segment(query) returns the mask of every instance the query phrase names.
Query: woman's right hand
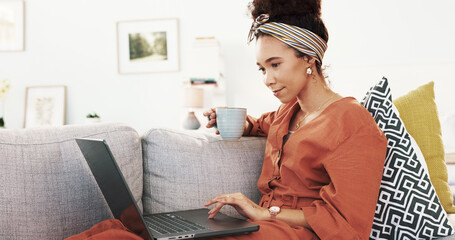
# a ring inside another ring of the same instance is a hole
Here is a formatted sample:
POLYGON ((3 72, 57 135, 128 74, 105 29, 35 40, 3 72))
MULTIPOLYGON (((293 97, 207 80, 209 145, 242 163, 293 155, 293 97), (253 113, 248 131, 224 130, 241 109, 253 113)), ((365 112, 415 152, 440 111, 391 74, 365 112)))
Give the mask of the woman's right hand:
MULTIPOLYGON (((203 114, 206 118, 207 116, 209 120, 206 126, 207 128, 211 128, 215 126, 216 126, 216 112, 215 108, 211 108, 203 113, 203 114)), ((219 134, 219 132, 220 131, 216 130, 216 134, 219 134)))

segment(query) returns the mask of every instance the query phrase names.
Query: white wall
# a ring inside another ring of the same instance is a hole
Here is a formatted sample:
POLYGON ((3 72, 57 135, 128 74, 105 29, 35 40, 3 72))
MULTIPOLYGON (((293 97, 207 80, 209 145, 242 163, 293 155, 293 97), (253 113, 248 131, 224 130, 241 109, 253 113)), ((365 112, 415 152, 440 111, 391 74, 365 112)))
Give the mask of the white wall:
MULTIPOLYGON (((106 121, 117 121, 129 123, 141 133, 152 127, 163 127, 180 128, 182 116, 181 97, 182 82, 188 71, 189 54, 192 41, 197 36, 214 36, 218 39, 225 58, 225 76, 228 105, 247 107, 250 115, 259 116, 262 112, 275 110, 279 103, 263 85, 255 63, 254 46, 246 46, 246 40, 251 21, 247 15, 247 0, 222 1, 218 0, 131 0, 127 1, 89 0, 25 0, 25 52, 0 52, 0 79, 7 78, 11 81, 12 89, 6 101, 6 124, 8 128, 21 128, 23 123, 26 86, 63 84, 67 86, 67 124, 83 123, 86 114, 95 111, 106 121), (174 17, 179 19, 180 49, 180 72, 120 75, 117 71, 116 21, 174 17)), ((389 78, 395 96, 399 96, 429 81, 435 81, 437 98, 442 117, 452 113, 455 67, 455 15, 455 2, 451 0, 426 1, 422 0, 382 1, 351 0, 347 1, 324 0, 323 5, 323 16, 330 34, 329 46, 324 63, 331 65, 329 73, 334 89, 344 95, 350 95, 361 98, 371 85, 385 75, 389 78)))

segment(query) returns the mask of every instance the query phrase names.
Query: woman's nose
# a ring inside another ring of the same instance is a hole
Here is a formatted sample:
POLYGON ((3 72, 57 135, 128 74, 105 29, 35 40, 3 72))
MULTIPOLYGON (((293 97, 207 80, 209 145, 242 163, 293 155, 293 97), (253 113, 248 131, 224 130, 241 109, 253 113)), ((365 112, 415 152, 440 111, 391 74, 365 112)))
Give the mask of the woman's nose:
POLYGON ((264 78, 263 80, 265 85, 268 86, 273 85, 271 84, 275 83, 275 81, 272 75, 273 74, 266 73, 265 75, 264 73, 264 78))

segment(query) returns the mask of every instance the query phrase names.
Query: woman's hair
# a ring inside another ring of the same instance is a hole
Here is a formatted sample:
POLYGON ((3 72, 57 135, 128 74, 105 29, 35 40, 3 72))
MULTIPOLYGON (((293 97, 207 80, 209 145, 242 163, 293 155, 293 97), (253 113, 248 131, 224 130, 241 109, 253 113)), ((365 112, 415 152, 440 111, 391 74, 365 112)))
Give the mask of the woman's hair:
MULTIPOLYGON (((278 22, 300 27, 309 30, 317 35, 327 42, 329 37, 328 32, 321 18, 321 0, 253 0, 248 7, 252 15, 253 21, 262 14, 269 14, 269 22, 278 22)), ((319 74, 322 74, 321 64, 316 60, 316 67, 319 74)), ((303 57, 307 55, 295 49, 297 57, 303 57)), ((259 32, 257 36, 258 38, 265 33, 259 32)))

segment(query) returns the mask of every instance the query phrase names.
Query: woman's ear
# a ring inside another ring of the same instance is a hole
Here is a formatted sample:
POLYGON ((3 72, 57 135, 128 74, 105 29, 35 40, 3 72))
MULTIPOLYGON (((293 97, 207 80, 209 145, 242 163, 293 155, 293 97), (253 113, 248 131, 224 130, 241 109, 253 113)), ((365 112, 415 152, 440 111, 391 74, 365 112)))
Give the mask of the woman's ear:
POLYGON ((303 58, 304 61, 312 66, 315 64, 316 60, 314 57, 311 57, 307 55, 306 54, 303 58))
POLYGON ((313 57, 309 57, 308 63, 313 66, 314 64, 315 66, 316 59, 313 57))
POLYGON ((310 59, 311 58, 307 55, 305 55, 304 57, 303 55, 303 60, 307 63, 309 63, 310 59))
MULTIPOLYGON (((306 65, 305 67, 310 70, 313 71, 313 67, 317 66, 316 65, 315 63, 316 61, 315 59, 311 57, 305 56, 308 59, 304 62, 306 62, 305 65, 306 65)), ((306 72, 311 75, 311 73, 308 73, 310 71, 306 70, 308 71, 306 72)))

